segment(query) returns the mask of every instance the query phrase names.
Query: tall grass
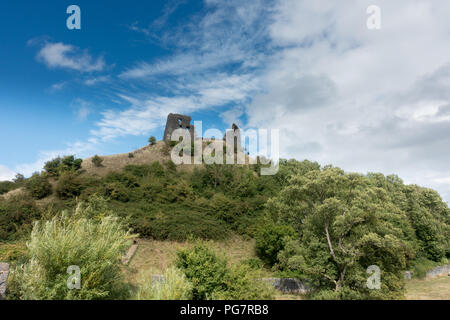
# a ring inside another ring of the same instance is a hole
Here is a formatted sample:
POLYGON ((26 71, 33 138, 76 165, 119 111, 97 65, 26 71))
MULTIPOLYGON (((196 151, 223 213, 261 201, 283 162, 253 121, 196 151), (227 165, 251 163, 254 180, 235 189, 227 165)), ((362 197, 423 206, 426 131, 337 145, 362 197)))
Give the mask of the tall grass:
POLYGON ((115 216, 106 216, 97 221, 85 217, 84 209, 80 206, 74 215, 63 213, 59 216, 47 221, 36 222, 31 233, 31 239, 27 244, 31 261, 16 269, 13 276, 17 282, 20 298, 29 300, 99 299, 127 298, 128 290, 124 283, 120 266, 120 259, 129 244, 132 237, 121 222, 115 216), (70 276, 67 272, 69 266, 79 266, 81 273, 81 289, 68 289, 67 282, 70 276))
POLYGON ((187 279, 183 272, 176 268, 170 267, 164 272, 162 281, 156 281, 152 279, 151 271, 142 275, 140 279, 140 285, 136 294, 135 300, 187 300, 192 299, 192 284, 187 279))

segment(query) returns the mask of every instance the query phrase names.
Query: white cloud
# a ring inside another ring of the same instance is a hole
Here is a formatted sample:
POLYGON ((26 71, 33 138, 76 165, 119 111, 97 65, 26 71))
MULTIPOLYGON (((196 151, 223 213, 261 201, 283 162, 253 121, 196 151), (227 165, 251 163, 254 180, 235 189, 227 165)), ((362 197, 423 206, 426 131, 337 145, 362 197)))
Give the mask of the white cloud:
POLYGON ((270 59, 261 77, 264 93, 255 96, 247 107, 248 125, 281 128, 282 156, 287 157, 306 158, 340 166, 346 170, 363 172, 374 171, 399 174, 406 181, 436 188, 450 200, 450 186, 442 184, 440 177, 448 177, 450 120, 448 111, 450 103, 449 41, 450 21, 445 17, 450 15, 450 4, 418 1, 401 2, 393 1, 378 1, 382 14, 382 29, 377 31, 366 29, 366 11, 369 1, 347 1, 343 2, 280 0, 275 8, 273 22, 269 27, 272 42, 280 47, 270 59))
POLYGON ((63 42, 45 42, 43 46, 38 53, 37 58, 44 63, 50 68, 59 68, 71 70, 75 70, 81 72, 103 71, 106 65, 102 56, 95 59, 85 50, 82 50, 74 46, 62 43, 63 42))
POLYGON ((0 181, 11 181, 14 177, 16 173, 7 167, 3 165, 0 165, 0 181))

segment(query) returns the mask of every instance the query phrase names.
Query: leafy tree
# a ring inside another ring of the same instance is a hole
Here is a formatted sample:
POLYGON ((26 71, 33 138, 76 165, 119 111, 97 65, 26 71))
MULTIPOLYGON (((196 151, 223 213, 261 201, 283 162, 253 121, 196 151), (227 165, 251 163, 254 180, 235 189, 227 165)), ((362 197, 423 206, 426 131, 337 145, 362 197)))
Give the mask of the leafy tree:
POLYGON ((23 183, 25 180, 25 178, 23 174, 19 173, 18 172, 15 176, 14 181, 13 179, 14 183, 19 184, 23 183))
POLYGON ((157 140, 156 139, 154 136, 151 136, 148 141, 150 145, 153 145, 151 146, 155 145, 157 140))
POLYGON ((406 268, 407 261, 413 257, 413 249, 407 239, 411 229, 406 214, 397 208, 385 190, 370 185, 369 179, 361 175, 346 173, 337 168, 326 167, 322 170, 314 170, 302 175, 294 175, 279 195, 268 202, 268 208, 280 222, 291 224, 300 235, 300 240, 294 240, 289 243, 287 251, 280 254, 281 267, 296 272, 301 276, 310 279, 319 289, 318 297, 328 292, 332 292, 332 297, 345 299, 362 298, 401 298, 403 293, 402 270, 406 268), (376 265, 381 269, 383 281, 380 290, 370 290, 365 286, 367 277, 366 270, 370 265, 376 265))

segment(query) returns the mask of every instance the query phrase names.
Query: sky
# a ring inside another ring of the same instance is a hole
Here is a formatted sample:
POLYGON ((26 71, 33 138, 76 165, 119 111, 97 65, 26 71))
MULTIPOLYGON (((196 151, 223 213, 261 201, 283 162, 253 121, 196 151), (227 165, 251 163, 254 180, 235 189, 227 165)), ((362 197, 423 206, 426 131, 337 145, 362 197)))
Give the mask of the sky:
POLYGON ((299 0, 235 1, 206 0, 202 1, 82 0, 27 1, 17 0, 0 2, 0 180, 12 179, 17 172, 29 175, 41 169, 44 162, 57 156, 73 154, 83 158, 98 154, 103 155, 128 152, 145 145, 150 134, 161 139, 168 113, 183 113, 203 122, 203 128, 225 129, 236 123, 244 129, 280 129, 280 153, 283 158, 310 159, 323 165, 332 164, 350 172, 396 174, 406 182, 437 189, 446 201, 450 196, 450 1, 394 0, 307 1, 299 0), (66 25, 68 5, 78 5, 81 10, 81 30, 69 30, 66 25), (380 8, 380 29, 369 29, 367 8, 372 4, 380 8))

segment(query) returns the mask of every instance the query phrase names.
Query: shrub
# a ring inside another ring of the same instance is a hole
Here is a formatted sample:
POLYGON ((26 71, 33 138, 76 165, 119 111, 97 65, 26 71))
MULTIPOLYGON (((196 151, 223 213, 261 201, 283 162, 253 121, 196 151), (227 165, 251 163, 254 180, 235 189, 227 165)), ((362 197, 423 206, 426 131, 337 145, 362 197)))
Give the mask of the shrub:
POLYGON ((56 187, 56 193, 59 198, 64 200, 66 199, 70 199, 75 197, 80 196, 82 189, 82 184, 77 176, 72 173, 68 172, 63 174, 62 174, 60 178, 56 187))
POLYGON ((152 146, 156 144, 156 138, 153 136, 151 136, 148 141, 151 146, 152 144, 152 146))
POLYGON ((91 160, 95 167, 102 167, 103 159, 97 155, 96 155, 91 159, 93 160, 91 160))
POLYGON ((271 299, 273 296, 273 292, 266 283, 257 280, 257 276, 253 274, 248 266, 240 265, 228 268, 226 258, 219 257, 210 249, 206 245, 198 244, 194 248, 181 250, 177 254, 176 264, 186 275, 193 285, 193 298, 201 300, 208 299, 221 299, 244 300, 271 299))
POLYGON ((83 210, 78 210, 71 218, 65 213, 46 222, 37 222, 33 229, 28 247, 31 261, 15 271, 19 274, 15 277, 19 283, 21 298, 28 300, 53 300, 102 299, 123 298, 127 296, 128 290, 124 284, 120 267, 120 259, 131 238, 130 234, 125 231, 123 224, 119 222, 117 218, 111 216, 105 217, 98 223, 83 216, 83 210), (70 290, 67 285, 69 277, 67 270, 69 266, 79 266, 81 273, 81 288, 77 290, 70 290))
POLYGON ((134 158, 134 154, 133 153, 129 153, 128 156, 128 158, 131 158, 129 159, 134 158))
POLYGON ((46 178, 42 176, 37 173, 35 173, 27 180, 25 185, 26 189, 30 192, 31 196, 36 199, 41 199, 46 197, 52 193, 52 187, 47 178, 46 178))
POLYGON ((192 298, 192 284, 187 279, 183 272, 176 268, 172 267, 166 269, 163 275, 163 281, 153 281, 151 273, 147 273, 141 276, 140 283, 136 296, 136 300, 188 300, 192 298))
POLYGON ((0 183, 0 195, 7 193, 15 188, 15 183, 10 181, 3 181, 1 182, 0 183))
POLYGON ((40 218, 41 214, 40 210, 36 206, 30 196, 18 196, 11 198, 7 201, 0 201, 0 240, 13 240, 27 234, 31 231, 33 222, 40 218))
POLYGON ((177 252, 176 266, 184 272, 186 276, 193 285, 193 298, 198 300, 211 299, 214 292, 226 290, 226 284, 225 280, 228 275, 227 262, 225 258, 217 257, 215 253, 204 245, 196 245, 195 248, 182 250, 177 252))
POLYGON ((295 236, 295 232, 292 227, 283 225, 279 225, 269 224, 259 229, 256 235, 256 241, 255 246, 256 252, 259 258, 267 264, 271 266, 275 265, 278 262, 277 257, 280 251, 284 249, 286 238, 293 237, 295 236))
POLYGON ((233 265, 229 270, 226 278, 226 290, 220 291, 213 291, 212 298, 216 300, 268 300, 273 299, 275 290, 268 284, 260 279, 261 275, 252 271, 252 270, 248 265, 233 265))
POLYGON ((226 238, 229 234, 230 230, 226 224, 211 217, 203 213, 186 211, 172 211, 172 207, 168 207, 163 210, 168 213, 158 212, 153 215, 146 211, 139 211, 133 215, 131 224, 134 231, 144 236, 159 240, 163 240, 184 241, 192 237, 208 240, 218 240, 226 238))

